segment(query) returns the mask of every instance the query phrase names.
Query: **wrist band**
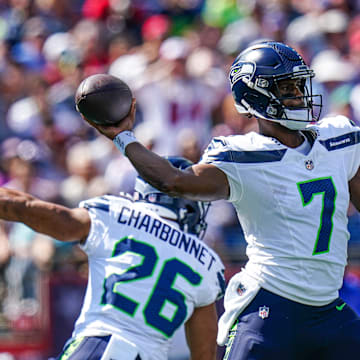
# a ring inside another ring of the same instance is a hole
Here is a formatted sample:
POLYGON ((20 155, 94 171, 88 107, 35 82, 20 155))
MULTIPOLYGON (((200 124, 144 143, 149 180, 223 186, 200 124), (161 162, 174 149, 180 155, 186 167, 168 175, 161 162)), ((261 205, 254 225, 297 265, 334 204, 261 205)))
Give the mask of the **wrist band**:
POLYGON ((122 131, 124 132, 120 132, 113 140, 113 142, 118 150, 124 155, 125 155, 125 149, 127 145, 134 142, 138 142, 132 131, 122 131))

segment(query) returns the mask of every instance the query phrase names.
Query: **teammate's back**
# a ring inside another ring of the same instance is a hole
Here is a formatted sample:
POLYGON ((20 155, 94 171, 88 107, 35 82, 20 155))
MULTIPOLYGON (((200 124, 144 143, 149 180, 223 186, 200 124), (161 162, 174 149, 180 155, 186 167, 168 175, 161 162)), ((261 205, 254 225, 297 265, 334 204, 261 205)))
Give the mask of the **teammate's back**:
POLYGON ((92 222, 90 233, 82 248, 89 256, 89 281, 82 311, 75 325, 73 337, 115 334, 136 344, 142 359, 166 359, 166 353, 170 344, 169 339, 174 333, 191 315, 195 307, 207 306, 215 301, 222 293, 223 266, 217 254, 194 235, 181 231, 175 222, 162 219, 153 211, 145 209, 141 203, 135 203, 127 197, 104 196, 83 202, 82 206, 88 209, 92 222))

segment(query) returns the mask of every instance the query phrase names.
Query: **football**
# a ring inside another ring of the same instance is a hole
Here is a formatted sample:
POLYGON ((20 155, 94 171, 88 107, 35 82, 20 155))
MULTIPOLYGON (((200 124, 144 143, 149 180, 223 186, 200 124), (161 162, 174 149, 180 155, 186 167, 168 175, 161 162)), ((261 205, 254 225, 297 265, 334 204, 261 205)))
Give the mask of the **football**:
POLYGON ((131 108, 132 98, 132 93, 128 85, 117 77, 106 74, 96 74, 88 77, 83 80, 78 87, 75 96, 75 102, 77 111, 83 115, 88 121, 97 125, 114 125, 118 123, 128 115, 131 108))

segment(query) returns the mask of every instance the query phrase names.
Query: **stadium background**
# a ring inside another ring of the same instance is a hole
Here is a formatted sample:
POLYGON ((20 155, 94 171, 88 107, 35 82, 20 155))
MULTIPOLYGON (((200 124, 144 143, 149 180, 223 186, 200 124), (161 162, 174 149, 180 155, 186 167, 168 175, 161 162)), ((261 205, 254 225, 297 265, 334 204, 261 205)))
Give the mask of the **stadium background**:
MULTIPOLYGON (((131 192, 136 174, 127 160, 114 149, 109 141, 98 136, 81 119, 74 108, 74 94, 77 86, 83 78, 92 74, 108 72, 128 82, 137 98, 136 136, 147 146, 162 155, 183 155, 196 162, 211 136, 235 134, 256 130, 256 122, 235 113, 227 80, 228 69, 237 53, 253 41, 268 39, 283 41, 296 48, 317 73, 315 86, 324 96, 323 115, 334 113, 348 115, 355 123, 360 124, 360 1, 354 0, 140 0, 0 0, 0 184, 29 192, 45 200, 55 201, 74 208, 83 199, 105 193, 131 192)), ((0 360, 42 360, 58 353, 71 330, 80 309, 86 283, 87 267, 86 256, 75 246, 42 236, 19 224, 0 223, 0 360)), ((246 262, 243 236, 232 207, 224 201, 213 203, 209 216, 209 226, 205 240, 219 252, 227 266, 227 279, 246 262)), ((350 205, 349 210, 349 262, 342 291, 343 298, 360 313, 360 214, 350 205)), ((176 356, 176 345, 172 359, 182 359, 181 350, 176 356)), ((180 337, 178 348, 183 348, 180 337)))

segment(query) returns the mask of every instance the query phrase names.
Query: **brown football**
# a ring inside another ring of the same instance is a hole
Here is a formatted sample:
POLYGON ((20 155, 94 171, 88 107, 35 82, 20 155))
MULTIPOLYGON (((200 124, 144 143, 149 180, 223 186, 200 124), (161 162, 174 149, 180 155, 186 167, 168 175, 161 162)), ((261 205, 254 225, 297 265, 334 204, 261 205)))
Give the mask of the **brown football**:
POLYGON ((78 87, 75 96, 75 102, 77 111, 83 115, 87 120, 97 125, 113 125, 117 124, 128 115, 131 107, 132 99, 132 93, 128 85, 117 77, 106 74, 96 74, 88 77, 83 80, 78 87))

